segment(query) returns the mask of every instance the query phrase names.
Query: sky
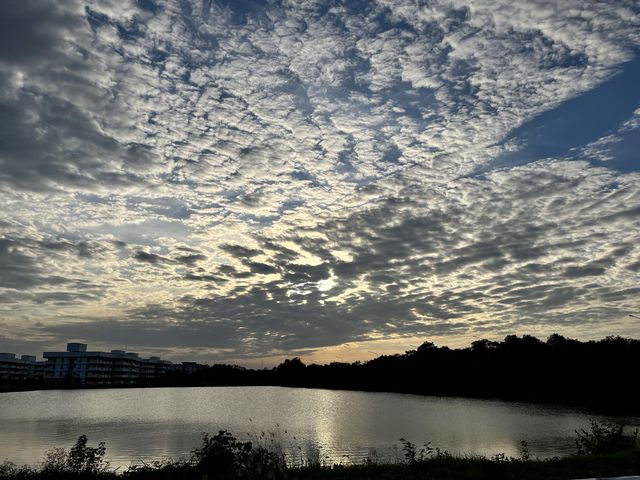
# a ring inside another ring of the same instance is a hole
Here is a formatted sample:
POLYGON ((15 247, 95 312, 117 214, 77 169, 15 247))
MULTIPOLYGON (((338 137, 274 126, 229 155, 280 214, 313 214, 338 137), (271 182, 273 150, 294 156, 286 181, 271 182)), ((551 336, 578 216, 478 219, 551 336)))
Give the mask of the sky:
POLYGON ((366 360, 381 353, 402 352, 430 339, 439 345, 464 346, 479 338, 500 339, 509 334, 547 336, 555 332, 583 340, 613 335, 640 337, 640 291, 640 5, 637 1, 411 0, 6 0, 0 18, 0 350, 25 354, 63 348, 67 341, 88 342, 90 350, 118 348, 175 359, 271 366, 286 357, 299 356, 308 362, 366 360))

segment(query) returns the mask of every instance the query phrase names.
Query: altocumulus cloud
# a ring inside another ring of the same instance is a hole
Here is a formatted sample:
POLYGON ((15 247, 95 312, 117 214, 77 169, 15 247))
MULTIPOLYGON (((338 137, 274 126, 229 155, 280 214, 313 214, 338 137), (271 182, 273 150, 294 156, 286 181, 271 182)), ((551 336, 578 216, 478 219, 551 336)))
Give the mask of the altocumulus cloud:
POLYGON ((4 208, 0 224, 0 305, 3 317, 2 343, 24 350, 58 347, 70 338, 106 345, 120 344, 177 357, 198 351, 210 360, 264 357, 272 354, 306 352, 348 342, 433 336, 453 339, 519 333, 547 334, 555 331, 584 338, 609 334, 637 336, 640 330, 626 315, 638 309, 640 194, 637 153, 640 149, 640 102, 632 80, 639 68, 640 10, 634 0, 541 2, 465 0, 418 2, 400 0, 336 1, 71 0, 67 1, 6 1, 0 23, 0 194, 4 208))

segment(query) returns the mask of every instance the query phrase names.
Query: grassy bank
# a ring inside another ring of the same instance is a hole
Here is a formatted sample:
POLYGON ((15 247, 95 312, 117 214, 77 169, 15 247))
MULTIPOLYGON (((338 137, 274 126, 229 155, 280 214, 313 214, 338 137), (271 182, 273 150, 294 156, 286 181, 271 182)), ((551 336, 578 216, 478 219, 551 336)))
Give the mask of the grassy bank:
POLYGON ((105 460, 106 448, 103 443, 90 447, 85 436, 81 436, 70 450, 59 448, 48 451, 40 467, 19 467, 9 463, 0 464, 0 480, 72 479, 113 480, 178 480, 246 480, 269 479, 275 480, 404 479, 524 479, 567 479, 635 475, 640 474, 640 450, 637 440, 637 432, 627 433, 621 426, 592 423, 590 431, 582 430, 576 433, 576 455, 544 460, 532 459, 524 441, 521 457, 514 458, 499 454, 490 458, 475 456, 453 456, 427 444, 421 447, 403 440, 404 461, 392 464, 378 464, 369 459, 360 465, 324 465, 308 461, 300 466, 289 466, 283 455, 263 447, 239 441, 228 432, 222 431, 214 436, 204 435, 201 446, 193 450, 190 460, 178 461, 169 460, 133 465, 122 471, 111 470, 105 460))

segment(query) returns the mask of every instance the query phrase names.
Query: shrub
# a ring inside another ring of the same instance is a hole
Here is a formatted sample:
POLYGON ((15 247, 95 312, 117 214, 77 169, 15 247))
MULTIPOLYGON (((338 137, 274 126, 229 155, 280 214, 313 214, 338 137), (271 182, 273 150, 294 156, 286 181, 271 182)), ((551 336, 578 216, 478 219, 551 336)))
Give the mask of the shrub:
POLYGON ((262 447, 254 447, 251 442, 240 442, 227 431, 222 430, 216 435, 210 438, 208 434, 203 434, 202 446, 193 451, 192 460, 198 469, 211 478, 221 479, 240 478, 252 479, 259 478, 277 479, 285 477, 286 463, 283 456, 272 452, 262 447))
POLYGON ((42 471, 47 474, 60 474, 67 473, 91 475, 95 475, 107 472, 108 464, 104 459, 106 448, 104 442, 100 442, 97 447, 91 447, 87 446, 87 439, 86 435, 81 435, 74 446, 68 452, 63 448, 55 448, 46 452, 42 467, 42 471))
POLYGON ((97 447, 87 447, 87 435, 81 435, 74 446, 70 450, 67 459, 68 466, 71 471, 92 474, 102 473, 107 470, 108 465, 104 460, 106 449, 104 442, 100 442, 97 447))
POLYGON ((36 472, 27 466, 18 466, 13 463, 8 461, 4 461, 0 466, 0 478, 28 478, 34 475, 36 472))
POLYGON ((637 440, 638 432, 637 428, 632 434, 625 434, 623 425, 619 424, 609 425, 592 421, 590 427, 590 432, 584 429, 576 430, 578 437, 576 441, 577 451, 578 455, 591 455, 612 453, 631 449, 637 446, 637 440))
POLYGON ((49 474, 56 474, 65 472, 67 469, 67 453, 65 449, 60 447, 56 447, 49 450, 45 452, 42 468, 42 472, 49 474))

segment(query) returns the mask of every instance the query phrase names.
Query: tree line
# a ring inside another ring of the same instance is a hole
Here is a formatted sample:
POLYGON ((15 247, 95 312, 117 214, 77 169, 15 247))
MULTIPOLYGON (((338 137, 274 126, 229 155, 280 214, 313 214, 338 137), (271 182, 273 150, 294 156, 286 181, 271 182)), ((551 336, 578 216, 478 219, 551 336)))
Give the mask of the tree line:
POLYGON ((544 341, 529 335, 520 336, 508 335, 502 341, 476 340, 469 347, 453 349, 426 341, 416 349, 393 355, 383 355, 365 362, 333 362, 323 365, 314 364, 306 365, 299 357, 288 359, 272 369, 251 369, 233 365, 219 364, 204 368, 190 375, 176 372, 169 374, 163 383, 177 386, 270 385, 396 392, 429 395, 476 397, 535 402, 561 403, 604 408, 615 413, 640 410, 640 403, 635 393, 640 362, 640 340, 610 336, 600 340, 583 342, 554 334, 544 341))

